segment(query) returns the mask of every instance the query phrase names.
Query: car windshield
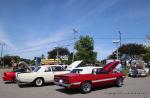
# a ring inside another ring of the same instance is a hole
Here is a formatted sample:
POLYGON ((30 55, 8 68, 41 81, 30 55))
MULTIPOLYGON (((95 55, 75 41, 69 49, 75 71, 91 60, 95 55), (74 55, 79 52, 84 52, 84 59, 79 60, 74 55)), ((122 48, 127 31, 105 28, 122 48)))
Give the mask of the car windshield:
POLYGON ((38 72, 39 71, 41 67, 36 67, 34 70, 34 72, 38 72))
POLYGON ((34 68, 36 67, 32 66, 30 67, 32 71, 36 69, 34 68))
POLYGON ((142 69, 142 66, 138 66, 134 67, 136 66, 131 66, 131 68, 132 70, 137 69, 142 69))
POLYGON ((77 73, 78 74, 82 72, 84 70, 82 69, 74 69, 70 72, 73 73, 77 73))

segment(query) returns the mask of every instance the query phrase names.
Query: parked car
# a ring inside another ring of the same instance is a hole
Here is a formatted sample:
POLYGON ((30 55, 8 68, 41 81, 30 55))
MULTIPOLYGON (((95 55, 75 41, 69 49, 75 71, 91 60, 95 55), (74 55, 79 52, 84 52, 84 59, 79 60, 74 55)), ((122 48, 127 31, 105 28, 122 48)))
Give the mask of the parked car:
POLYGON ((149 68, 146 68, 145 63, 142 61, 139 60, 137 61, 132 62, 131 67, 130 65, 128 76, 131 77, 146 77, 149 73, 149 68))
POLYGON ((3 81, 10 81, 15 82, 16 81, 16 77, 15 76, 17 72, 22 73, 26 72, 26 70, 24 69, 14 69, 13 71, 9 72, 4 72, 4 76, 2 77, 3 81))
POLYGON ((102 68, 95 68, 93 69, 91 74, 86 74, 74 73, 70 73, 68 74, 55 76, 54 82, 56 85, 64 87, 68 89, 74 88, 78 88, 80 89, 82 93, 89 93, 93 87, 104 86, 104 85, 108 85, 112 84, 111 85, 115 84, 116 86, 121 87, 123 85, 123 81, 125 77, 125 74, 121 72, 117 71, 116 72, 116 68, 119 64, 119 62, 117 61, 113 61, 115 62, 112 62, 108 64, 102 68))
POLYGON ((133 67, 130 67, 128 76, 131 77, 146 77, 149 73, 149 68, 144 68, 144 69, 139 66, 137 67, 131 66, 133 67))
MULTIPOLYGON (((69 72, 73 70, 65 70, 63 66, 59 65, 42 65, 44 66, 40 66, 36 68, 35 69, 33 72, 29 73, 23 73, 19 74, 19 72, 16 76, 16 80, 17 78, 18 84, 19 86, 24 83, 31 83, 36 85, 37 86, 41 86, 45 83, 49 82, 53 82, 54 80, 54 75, 60 75, 69 73, 71 73, 69 72)), ((68 66, 72 66, 74 68, 80 64, 81 62, 82 61, 78 62, 80 61, 76 61, 74 62, 70 65, 68 66)))

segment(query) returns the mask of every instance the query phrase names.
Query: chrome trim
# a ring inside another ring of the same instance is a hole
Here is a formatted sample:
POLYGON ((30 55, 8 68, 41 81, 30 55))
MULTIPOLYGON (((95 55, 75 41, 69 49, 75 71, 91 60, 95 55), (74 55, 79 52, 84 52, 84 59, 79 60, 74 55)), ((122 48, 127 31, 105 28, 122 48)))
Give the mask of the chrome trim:
POLYGON ((72 85, 78 85, 82 83, 80 82, 76 82, 72 83, 72 85))
POLYGON ((114 77, 116 78, 112 78, 102 79, 92 81, 93 83, 98 82, 102 82, 112 80, 116 80, 118 78, 114 77))

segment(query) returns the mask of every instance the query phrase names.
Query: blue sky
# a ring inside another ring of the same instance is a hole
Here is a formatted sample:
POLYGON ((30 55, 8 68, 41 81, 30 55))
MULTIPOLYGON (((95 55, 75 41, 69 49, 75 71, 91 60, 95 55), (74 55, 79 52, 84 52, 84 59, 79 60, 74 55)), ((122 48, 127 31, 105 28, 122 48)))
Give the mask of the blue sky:
POLYGON ((140 43, 145 44, 146 39, 144 39, 146 35, 150 34, 150 0, 0 0, 0 42, 6 44, 4 48, 4 54, 14 55, 18 55, 22 57, 27 58, 33 59, 35 56, 39 56, 43 54, 47 55, 47 51, 54 49, 54 47, 59 46, 67 47, 71 52, 73 48, 72 44, 73 42, 73 33, 72 29, 74 28, 78 30, 77 37, 83 35, 88 35, 94 38, 95 49, 98 53, 98 58, 99 60, 107 57, 110 53, 116 49, 116 48, 112 41, 118 39, 119 37, 118 31, 120 30, 122 34, 122 43, 140 43))

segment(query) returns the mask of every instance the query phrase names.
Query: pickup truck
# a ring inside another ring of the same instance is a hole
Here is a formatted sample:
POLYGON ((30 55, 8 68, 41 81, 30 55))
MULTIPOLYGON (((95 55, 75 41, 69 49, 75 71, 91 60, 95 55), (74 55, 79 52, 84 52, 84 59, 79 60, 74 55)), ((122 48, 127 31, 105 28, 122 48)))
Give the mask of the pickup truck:
POLYGON ((90 74, 85 74, 71 73, 63 75, 58 75, 54 77, 54 83, 59 86, 65 87, 67 89, 79 88, 81 91, 81 93, 89 93, 93 87, 103 86, 106 85, 114 84, 119 87, 121 87, 123 85, 123 81, 125 77, 125 74, 116 70, 117 67, 120 63, 117 61, 113 61, 115 62, 112 62, 106 65, 102 68, 97 68, 93 69, 92 73, 90 74))

